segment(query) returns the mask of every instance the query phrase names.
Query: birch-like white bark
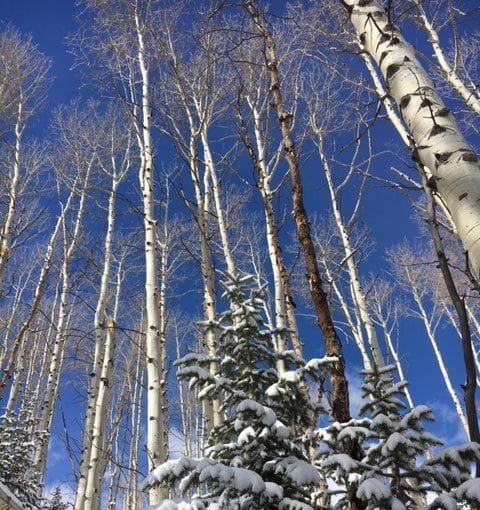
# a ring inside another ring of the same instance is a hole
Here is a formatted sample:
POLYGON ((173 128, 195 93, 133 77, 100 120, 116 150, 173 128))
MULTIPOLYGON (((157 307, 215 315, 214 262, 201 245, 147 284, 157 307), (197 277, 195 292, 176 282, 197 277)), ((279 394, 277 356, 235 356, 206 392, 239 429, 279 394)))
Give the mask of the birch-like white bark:
POLYGON ((212 192, 219 231, 220 238, 224 257, 228 273, 232 275, 236 275, 236 268, 230 247, 227 228, 220 196, 220 189, 216 167, 211 152, 205 125, 201 132, 201 139, 203 151, 204 161, 209 170, 209 174, 212 184, 212 192))
MULTIPOLYGON (((146 61, 146 52, 144 38, 144 27, 141 20, 136 2, 135 7, 135 21, 138 50, 137 56, 141 82, 141 120, 140 124, 141 140, 140 150, 141 161, 139 179, 143 199, 144 227, 145 276, 146 322, 147 399, 147 445, 148 467, 150 471, 167 460, 168 456, 168 450, 163 442, 166 432, 162 428, 164 421, 162 417, 161 387, 165 376, 162 372, 160 326, 158 306, 157 265, 156 234, 156 222, 154 214, 154 172, 153 149, 151 138, 151 122, 150 85, 149 72, 146 61)), ((165 491, 158 486, 149 488, 149 499, 150 505, 157 505, 164 497, 165 491)))
POLYGON ((18 107, 17 117, 14 130, 15 137, 14 158, 12 172, 9 189, 9 201, 5 221, 0 236, 0 296, 3 291, 3 280, 6 267, 10 252, 13 221, 15 217, 18 198, 18 189, 20 178, 20 171, 21 147, 22 135, 24 127, 23 110, 23 100, 20 100, 18 107))
MULTIPOLYGON (((293 305, 291 301, 291 296, 287 297, 287 277, 279 243, 273 204, 273 192, 271 188, 272 172, 267 163, 267 157, 264 136, 262 132, 262 123, 260 113, 254 101, 248 95, 245 100, 249 108, 253 125, 253 130, 256 149, 256 166, 259 178, 258 189, 262 198, 265 219, 266 237, 269 259, 273 277, 274 293, 275 327, 280 330, 285 330, 288 326, 293 349, 297 357, 303 358, 303 350, 299 340, 296 319, 293 305)), ((284 335, 280 335, 276 341, 278 351, 280 352, 286 348, 284 335)), ((283 366, 279 366, 279 370, 283 370, 283 366)))
MULTIPOLYGON (((201 129, 196 127, 193 114, 189 106, 186 94, 181 81, 177 79, 175 84, 180 97, 189 128, 189 137, 185 156, 187 160, 189 172, 195 196, 195 219, 197 224, 200 248, 200 264, 203 282, 203 304, 205 321, 216 321, 216 314, 215 274, 208 232, 208 221, 210 189, 210 165, 206 166, 204 175, 202 180, 198 166, 197 142, 201 134, 201 129)), ((220 402, 216 399, 212 402, 208 400, 203 400, 205 424, 207 435, 216 426, 221 424, 220 402)), ((216 357, 216 335, 214 329, 210 328, 205 334, 204 345, 205 354, 210 357, 216 357)), ((211 373, 216 373, 216 363, 212 362, 210 366, 211 373)), ((173 46, 170 51, 175 55, 173 46)))
POLYGON ((51 428, 57 396, 64 353, 67 338, 68 300, 70 289, 70 262, 78 241, 81 227, 90 175, 92 170, 94 157, 92 157, 88 163, 81 190, 71 239, 68 243, 66 229, 66 219, 63 213, 62 218, 64 253, 61 270, 62 286, 59 302, 59 311, 57 320, 55 341, 49 364, 49 370, 43 398, 39 413, 38 430, 44 431, 46 435, 36 446, 33 461, 33 468, 41 482, 45 474, 46 460, 51 428))
POLYGON ((102 469, 105 465, 104 459, 105 453, 105 431, 110 390, 111 379, 113 367, 113 355, 115 347, 115 321, 111 318, 105 318, 105 326, 106 332, 104 350, 101 368, 99 375, 99 384, 94 405, 94 417, 91 432, 91 439, 90 454, 86 484, 83 510, 100 510, 101 492, 103 481, 103 474, 102 469))
POLYGON ((12 343, 7 363, 3 369, 3 374, 0 383, 0 397, 1 397, 8 381, 16 361, 17 352, 23 337, 27 332, 31 324, 34 319, 40 303, 46 281, 50 271, 53 253, 58 235, 65 219, 65 214, 71 206, 75 194, 74 190, 78 180, 76 179, 65 204, 61 206, 62 209, 49 240, 45 253, 39 277, 36 284, 27 318, 24 322, 12 343))
POLYGON ((429 41, 433 49, 435 57, 438 63, 439 68, 445 79, 465 102, 468 107, 472 109, 475 113, 480 114, 480 97, 477 90, 471 90, 463 81, 455 70, 449 63, 443 51, 440 41, 439 35, 430 21, 420 1, 416 0, 415 4, 418 10, 421 21, 421 25, 425 30, 428 35, 429 41))
POLYGON ((415 282, 410 277, 408 267, 406 267, 405 272, 409 281, 413 297, 418 309, 420 317, 423 323, 428 337, 433 349, 441 374, 448 392, 452 400, 454 407, 467 438, 469 437, 469 432, 468 423, 460 401, 456 392, 453 386, 441 352, 437 343, 430 319, 429 319, 421 298, 416 288, 415 282))
MULTIPOLYGON (((366 333, 366 337, 372 360, 376 367, 380 368, 384 366, 384 359, 378 341, 376 331, 368 310, 365 295, 361 287, 359 274, 355 259, 355 251, 351 244, 350 235, 343 219, 333 178, 331 167, 323 147, 323 140, 321 131, 317 131, 317 146, 327 182, 333 214, 334 218, 342 244, 344 252, 344 258, 349 276, 352 299, 359 316, 362 325, 366 333)), ((368 370, 372 369, 370 361, 363 367, 368 370)), ((363 351, 362 346, 359 346, 361 352, 363 351)))
POLYGON ((138 352, 132 391, 131 408, 131 426, 132 434, 129 451, 129 457, 128 464, 132 475, 129 480, 126 502, 126 510, 138 510, 139 506, 138 484, 138 480, 135 473, 138 468, 138 455, 141 421, 141 404, 143 392, 143 372, 141 362, 141 352, 140 348, 141 344, 139 342, 139 348, 138 352))
POLYGON ((119 170, 114 147, 116 140, 113 131, 111 137, 110 168, 104 170, 111 178, 111 185, 108 202, 107 225, 106 234, 104 242, 104 258, 98 298, 94 318, 94 354, 92 368, 90 374, 86 413, 83 428, 82 450, 80 463, 74 510, 98 509, 100 492, 99 484, 103 473, 99 472, 101 463, 99 457, 103 455, 103 447, 106 422, 106 407, 109 395, 110 368, 112 361, 115 335, 114 328, 111 323, 115 319, 108 318, 106 312, 111 271, 112 253, 112 247, 115 225, 115 206, 118 187, 128 168, 128 156, 129 146, 126 150, 119 170))
POLYGON ((434 84, 418 61, 413 47, 405 41, 398 29, 390 22, 385 9, 375 0, 342 0, 348 11, 350 19, 362 44, 378 65, 387 84, 389 92, 399 106, 401 114, 411 134, 412 140, 413 158, 428 168, 432 175, 433 184, 450 212, 475 274, 480 273, 480 164, 474 151, 460 132, 452 112, 446 107, 436 91, 434 84))

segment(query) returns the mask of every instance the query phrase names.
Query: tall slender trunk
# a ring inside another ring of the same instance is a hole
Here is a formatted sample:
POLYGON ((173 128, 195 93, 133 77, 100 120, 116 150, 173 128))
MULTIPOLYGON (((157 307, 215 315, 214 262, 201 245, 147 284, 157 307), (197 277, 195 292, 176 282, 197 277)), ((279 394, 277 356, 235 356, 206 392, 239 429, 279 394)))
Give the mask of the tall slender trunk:
POLYGON ((468 436, 468 423, 459 399, 451 382, 450 377, 437 342, 431 321, 428 316, 425 307, 419 294, 416 288, 415 283, 411 277, 407 266, 406 268, 406 274, 411 290, 413 297, 418 309, 420 317, 423 323, 428 337, 432 346, 440 371, 448 392, 451 398, 456 412, 459 418, 461 424, 467 436, 468 436))
MULTIPOLYGON (((13 376, 11 387, 10 386, 9 396, 6 407, 6 412, 12 412, 17 402, 22 384, 25 384, 25 377, 24 379, 27 352, 29 357, 32 356, 31 348, 29 349, 31 342, 28 335, 24 335, 19 351, 19 359, 15 370, 13 376)), ((34 342, 34 346, 39 343, 38 342, 34 342)))
MULTIPOLYGON (((164 423, 161 416, 163 412, 161 398, 161 388, 163 379, 161 354, 162 350, 160 332, 158 301, 156 234, 156 223, 154 211, 154 172, 153 149, 151 139, 151 115, 149 73, 145 59, 144 28, 141 23, 137 7, 135 7, 135 17, 138 52, 137 56, 141 80, 142 95, 141 100, 140 143, 141 161, 139 178, 143 201, 145 269, 146 331, 147 391, 147 446, 148 466, 149 472, 168 459, 168 450, 165 446, 163 439, 165 432, 162 428, 164 423)), ((149 492, 149 499, 150 505, 159 504, 166 492, 159 487, 150 487, 149 492)))
POLYGON ((111 270, 112 246, 115 224, 115 202, 118 185, 117 175, 113 175, 110 193, 108 202, 107 227, 104 243, 104 258, 98 298, 94 318, 94 355, 88 385, 86 412, 83 427, 82 447, 74 509, 79 510, 95 509, 94 502, 96 498, 97 489, 95 481, 99 479, 98 466, 98 456, 102 454, 100 450, 105 428, 104 414, 105 410, 102 401, 106 402, 108 398, 108 392, 104 387, 109 381, 110 375, 107 369, 112 355, 114 342, 114 326, 110 325, 106 313, 111 270))
POLYGON ((432 182, 451 214, 459 236, 468 255, 474 273, 478 276, 480 269, 480 164, 474 151, 460 132, 451 111, 446 107, 436 91, 434 84, 418 61, 413 47, 405 41, 398 29, 390 21, 386 10, 375 0, 341 0, 348 12, 351 21, 362 44, 378 65, 388 85, 389 92, 399 106, 401 114, 411 133, 412 158, 428 168, 432 175, 432 182))
POLYGON ((13 167, 9 190, 9 200, 7 212, 4 224, 0 236, 0 297, 3 292, 3 283, 4 275, 10 253, 11 243, 12 228, 16 212, 16 208, 18 199, 18 189, 20 177, 21 142, 23 130, 23 97, 18 106, 17 117, 14 130, 15 139, 13 167))
POLYGON ((303 250, 311 296, 315 309, 318 324, 322 332, 328 356, 337 356, 339 360, 331 371, 332 397, 332 409, 335 419, 341 423, 350 420, 348 384, 344 371, 344 361, 341 350, 341 345, 334 326, 326 294, 323 290, 314 247, 310 231, 310 227, 303 201, 303 191, 296 151, 289 124, 290 117, 283 104, 280 82, 275 42, 267 27, 263 18, 252 0, 246 0, 244 5, 250 15, 255 26, 265 43, 264 54, 265 64, 270 82, 270 91, 274 108, 276 113, 282 137, 286 160, 288 164, 292 186, 293 216, 297 229, 299 241, 303 250))
MULTIPOLYGON (((203 300, 204 316, 207 321, 216 321, 216 302, 214 272, 213 262, 208 235, 207 213, 205 199, 200 187, 200 178, 196 161, 194 145, 194 140, 192 137, 190 148, 192 156, 190 159, 190 172, 195 195, 196 205, 196 218, 198 229, 201 254, 201 270, 204 284, 203 295, 203 300)), ((205 411, 206 431, 208 435, 212 429, 221 423, 221 415, 219 410, 220 404, 217 399, 212 402, 208 401, 204 401, 205 411)), ((216 334, 210 327, 205 334, 205 351, 208 356, 214 357, 216 354, 216 334)), ((216 372, 216 364, 212 362, 210 370, 214 373, 216 372)))
POLYGON ((160 328, 161 357, 162 371, 164 375, 161 384, 161 393, 162 417, 163 423, 162 427, 163 433, 162 441, 166 450, 168 447, 168 413, 167 382, 167 327, 168 323, 167 308, 167 298, 168 270, 169 256, 171 248, 170 243, 171 235, 169 231, 170 223, 169 224, 170 192, 168 180, 167 183, 164 202, 164 210, 162 226, 162 235, 163 239, 159 243, 159 272, 160 280, 158 304, 160 328))
POLYGON ((138 347, 136 355, 135 370, 133 381, 129 381, 130 395, 130 419, 131 437, 129 446, 128 461, 128 468, 130 472, 128 479, 127 492, 125 500, 125 510, 138 510, 139 506, 137 468, 138 470, 138 458, 139 442, 141 426, 141 404, 143 392, 143 371, 141 361, 142 352, 141 351, 141 342, 138 342, 138 347))
POLYGON ((38 309, 51 266, 52 258, 58 234, 64 222, 66 213, 70 207, 75 195, 74 189, 77 183, 76 180, 66 202, 62 207, 62 211, 58 218, 53 231, 50 237, 45 253, 39 277, 36 284, 28 314, 26 319, 21 326, 14 339, 5 368, 2 370, 3 374, 0 380, 0 397, 1 397, 10 378, 11 373, 15 366, 17 356, 17 352, 22 342, 23 337, 28 331, 38 309))
POLYGON ((227 228, 220 196, 220 190, 216 167, 213 160, 205 126, 204 126, 200 135, 203 151, 204 161, 209 171, 209 175, 212 183, 212 192, 219 231, 223 253, 228 273, 232 275, 236 275, 236 268, 230 247, 227 228))
MULTIPOLYGON (((253 123, 256 148, 257 155, 251 154, 257 170, 259 178, 258 189, 262 198, 265 218, 268 253, 273 276, 275 299, 275 327, 284 330, 287 324, 290 331, 290 337, 295 356, 303 358, 303 349, 298 336, 298 331, 294 309, 293 295, 291 289, 279 242, 272 200, 273 196, 270 184, 271 176, 267 167, 265 143, 262 133, 260 115, 256 106, 248 96, 247 103, 250 110, 253 123)), ((286 346, 279 346, 279 349, 286 346)))
MULTIPOLYGON (((322 332, 327 354, 339 358, 330 371, 330 375, 332 391, 332 412, 335 419, 341 423, 348 421, 350 417, 348 384, 345 374, 345 363, 342 353, 341 344, 336 332, 326 294, 323 289, 309 223, 303 201, 303 191, 297 155, 290 127, 290 115, 284 108, 275 42, 267 27, 264 19, 255 5, 254 0, 245 0, 245 8, 250 15, 254 25, 264 41, 265 45, 263 52, 265 64, 269 79, 272 104, 277 116, 292 185, 293 217, 296 225, 299 241, 303 251, 310 292, 316 313, 317 322, 322 332)), ((349 494, 351 510, 361 509, 365 508, 365 504, 357 498, 354 488, 349 494)), ((346 444, 346 452, 354 458, 359 457, 358 445, 354 440, 346 444)))
MULTIPOLYGON (((366 333, 367 340, 372 360, 377 368, 384 367, 384 359, 378 341, 374 325, 370 316, 367 305, 365 295, 361 286, 358 268, 355 261, 355 251, 352 246, 349 233, 341 214, 337 193, 333 180, 332 171, 324 150, 323 143, 323 139, 321 133, 317 131, 317 145, 321 162, 324 170, 330 197, 334 218, 344 250, 344 258, 349 276, 352 301, 359 316, 362 325, 366 333)), ((370 362, 364 369, 371 369, 370 362)))
POLYGON ((65 215, 62 216, 62 221, 64 249, 64 255, 61 269, 62 287, 59 300, 59 309, 56 327, 56 334, 54 346, 50 359, 48 375, 43 398, 39 413, 38 430, 43 431, 46 436, 36 445, 33 463, 33 469, 41 482, 45 473, 47 454, 52 423, 58 391, 67 336, 68 304, 68 297, 70 290, 70 262, 78 241, 81 227, 89 180, 93 164, 93 157, 87 167, 81 191, 71 239, 68 244, 65 215))
POLYGON ((102 364, 99 376, 100 382, 95 401, 94 417, 91 434, 91 442, 89 463, 87 477, 83 510, 99 510, 101 502, 101 491, 103 483, 103 478, 106 461, 105 456, 105 432, 110 391, 111 378, 113 369, 113 355, 115 347, 115 332, 116 324, 112 317, 105 318, 106 334, 104 352, 102 359, 102 364))

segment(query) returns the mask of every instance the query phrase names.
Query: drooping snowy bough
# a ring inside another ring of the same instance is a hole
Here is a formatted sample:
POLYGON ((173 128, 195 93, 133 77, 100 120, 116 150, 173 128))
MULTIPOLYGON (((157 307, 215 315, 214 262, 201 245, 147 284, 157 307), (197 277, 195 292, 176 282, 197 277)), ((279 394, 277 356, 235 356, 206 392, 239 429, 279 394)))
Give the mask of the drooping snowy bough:
POLYGON ((390 22, 386 10, 375 0, 341 0, 349 14, 350 19, 364 48, 376 61, 387 83, 389 93, 397 102, 402 116, 410 131, 413 154, 412 158, 427 167, 431 173, 431 181, 448 208, 457 229, 458 235, 468 255, 472 268, 477 276, 480 272, 480 164, 475 152, 460 132, 452 112, 447 108, 438 94, 433 82, 416 58, 414 48, 404 39, 396 26, 390 22))

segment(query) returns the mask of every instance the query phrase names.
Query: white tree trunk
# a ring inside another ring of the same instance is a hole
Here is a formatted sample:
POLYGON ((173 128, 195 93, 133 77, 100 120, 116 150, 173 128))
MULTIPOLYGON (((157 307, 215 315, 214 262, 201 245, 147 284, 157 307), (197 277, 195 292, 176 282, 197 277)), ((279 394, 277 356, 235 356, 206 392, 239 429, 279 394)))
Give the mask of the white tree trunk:
MULTIPOLYGON (((380 368, 384 366, 384 359, 379 345, 375 328, 369 313, 364 293, 361 287, 359 274, 355 259, 355 253, 350 240, 350 236, 341 214, 337 193, 333 180, 332 171, 330 165, 323 148, 323 141, 321 133, 317 131, 317 145, 321 162, 324 170, 330 197, 334 218, 342 244, 344 252, 344 258, 349 276, 351 294, 354 305, 366 334, 367 341, 372 359, 376 367, 380 368)), ((363 367, 368 370, 372 369, 370 361, 363 367)), ((361 352, 363 348, 359 345, 361 352)))
POLYGON ((10 253, 12 228, 15 216, 18 197, 18 189, 20 178, 21 141, 23 130, 23 101, 19 101, 17 117, 14 130, 15 137, 14 158, 9 190, 9 200, 7 212, 5 220, 0 237, 0 296, 3 291, 3 281, 5 270, 10 253))
POLYGON ((55 343, 50 357, 49 370, 44 395, 39 414, 38 430, 45 432, 46 436, 36 445, 33 463, 34 469, 41 481, 44 475, 51 427, 57 397, 65 346, 67 338, 68 300, 70 285, 69 265, 77 243, 80 231, 90 175, 93 164, 93 157, 87 167, 80 196, 71 239, 69 244, 66 235, 66 219, 64 213, 61 217, 64 237, 64 254, 61 271, 62 287, 60 295, 58 319, 57 318, 55 343))
MULTIPOLYGON (((256 151, 256 166, 259 178, 258 189, 261 195, 265 218, 267 247, 273 277, 274 289, 275 321, 275 327, 280 330, 286 330, 288 325, 293 349, 297 357, 303 358, 303 350, 298 337, 298 330, 293 305, 287 295, 286 282, 287 277, 279 244, 273 205, 273 193, 271 187, 272 171, 268 168, 264 137, 262 133, 261 117, 257 107, 250 97, 246 99, 252 118, 256 151)), ((278 353, 286 349, 285 338, 282 334, 277 336, 276 346, 278 353)), ((284 370, 283 366, 279 366, 280 370, 284 370)))
POLYGON ((108 399, 108 389, 103 388, 110 378, 110 373, 105 374, 105 364, 112 357, 114 340, 114 333, 106 315, 111 268, 112 248, 115 220, 115 200, 119 182, 114 174, 108 203, 107 228, 104 244, 104 258, 98 298, 94 318, 94 355, 89 379, 86 412, 83 427, 82 449, 79 468, 79 476, 77 484, 74 510, 80 510, 95 509, 94 502, 98 493, 98 455, 101 455, 99 443, 103 446, 103 437, 105 430, 105 406, 108 399), (110 347, 111 352, 107 352, 110 347))
POLYGON ((220 195, 220 191, 216 167, 213 160, 205 126, 201 133, 201 139, 203 151, 204 161, 209 171, 209 175, 212 182, 212 189, 214 202, 222 248, 227 268, 228 273, 232 275, 236 275, 236 268, 231 251, 228 236, 228 232, 225 219, 220 195))
POLYGON ((472 110, 480 115, 480 98, 477 91, 469 88, 450 65, 441 47, 438 33, 430 22, 422 5, 418 0, 415 3, 419 12, 422 25, 427 33, 440 69, 445 79, 472 110))
POLYGON ((58 234, 65 220, 65 214, 70 207, 75 194, 74 189, 77 183, 76 179, 71 191, 65 204, 61 206, 62 210, 58 218, 53 231, 50 237, 45 253, 39 277, 36 284, 27 318, 22 325, 13 342, 8 360, 6 365, 3 369, 3 374, 0 383, 0 397, 1 397, 7 383, 16 361, 17 352, 23 337, 28 330, 35 316, 40 303, 46 281, 50 271, 53 254, 58 234))
POLYGON ((390 23, 385 9, 375 0, 342 0, 348 10, 350 18, 360 40, 364 47, 377 63, 388 85, 389 92, 399 106, 401 114, 411 133, 414 153, 413 157, 429 169, 438 192, 451 214, 459 236, 468 255, 475 274, 480 274, 480 166, 477 156, 460 132, 451 111, 446 107, 437 93, 434 84, 418 61, 413 47, 405 41, 396 27, 390 23))
POLYGON ((142 344, 139 340, 136 355, 135 372, 133 377, 133 381, 129 381, 130 395, 130 418, 131 438, 129 448, 128 465, 131 475, 128 479, 127 492, 125 500, 125 510, 138 510, 139 506, 138 487, 138 479, 136 472, 138 465, 138 455, 141 420, 141 404, 143 392, 143 371, 141 361, 142 352, 141 351, 142 344))
MULTIPOLYGON (((437 343, 431 322, 428 317, 420 296, 416 289, 414 281, 410 281, 411 290, 421 318, 423 322, 426 332, 432 346, 440 371, 448 392, 452 400, 454 407, 467 438, 469 437, 469 432, 468 423, 460 401, 451 382, 449 374, 444 362, 443 357, 437 343)), ((408 268, 405 269, 408 276, 408 268)))
POLYGON ((115 321, 111 318, 105 318, 106 337, 105 340, 104 353, 102 357, 102 364, 99 376, 100 381, 95 401, 94 418, 91 431, 91 438, 90 455, 85 492, 84 505, 81 510, 100 510, 101 492, 102 487, 105 463, 105 432, 109 399, 111 378, 113 367, 113 355, 115 347, 115 321))
MULTIPOLYGON (((164 421, 162 417, 161 387, 165 376, 162 372, 162 366, 160 338, 160 326, 158 304, 156 233, 156 222, 154 214, 154 172, 153 149, 151 139, 151 114, 149 73, 146 62, 144 38, 144 28, 141 23, 137 9, 135 9, 135 18, 138 47, 138 63, 140 72, 142 93, 141 104, 141 142, 140 151, 141 160, 139 180, 143 199, 144 226, 145 236, 144 240, 145 264, 146 335, 147 397, 147 445, 148 467, 150 471, 167 460, 168 456, 168 450, 163 441, 166 433, 163 429, 164 421)), ((150 505, 157 505, 164 497, 164 491, 158 486, 149 488, 149 499, 150 505)))

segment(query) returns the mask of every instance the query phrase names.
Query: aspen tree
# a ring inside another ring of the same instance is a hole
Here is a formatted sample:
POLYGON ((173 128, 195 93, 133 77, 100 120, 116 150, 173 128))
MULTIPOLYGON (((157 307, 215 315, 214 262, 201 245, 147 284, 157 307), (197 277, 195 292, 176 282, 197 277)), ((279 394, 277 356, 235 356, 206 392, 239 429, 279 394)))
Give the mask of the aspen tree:
MULTIPOLYGON (((139 155, 138 181, 141 193, 144 237, 145 287, 145 328, 146 342, 145 347, 147 382, 147 422, 146 447, 149 470, 168 458, 168 449, 162 439, 165 435, 162 413, 166 406, 162 399, 163 394, 161 390, 164 379, 162 371, 162 351, 158 304, 159 290, 158 286, 157 225, 155 201, 156 193, 152 115, 152 99, 158 70, 154 64, 154 43, 159 27, 154 24, 161 18, 157 3, 149 0, 123 0, 114 4, 97 0, 85 0, 93 19, 84 20, 87 25, 85 33, 79 33, 75 50, 82 64, 93 70, 93 77, 101 87, 113 93, 118 105, 124 109, 131 123, 139 155)), ((161 489, 153 488, 149 492, 150 505, 156 505, 163 497, 161 489)))
POLYGON ((440 319, 439 314, 439 309, 442 305, 433 300, 432 304, 433 309, 428 311, 426 301, 428 294, 427 286, 424 279, 429 277, 425 274, 425 268, 419 270, 417 260, 422 258, 418 248, 414 254, 408 246, 400 246, 396 248, 395 253, 391 252, 390 257, 396 273, 398 284, 402 286, 412 295, 417 310, 411 312, 422 321, 426 333, 432 348, 448 393, 452 401, 455 411, 464 430, 468 438, 468 423, 459 398, 454 388, 444 359, 438 344, 437 337, 436 337, 440 319))
MULTIPOLYGON (((258 181, 257 188, 261 196, 265 219, 267 245, 269 258, 272 271, 275 297, 274 301, 275 309, 275 327, 280 330, 285 330, 288 324, 293 349, 298 357, 302 357, 302 347, 299 341, 291 289, 279 242, 274 210, 273 201, 277 189, 272 189, 272 181, 280 159, 279 150, 270 157, 267 153, 265 127, 262 118, 266 113, 268 94, 263 94, 260 88, 256 89, 251 84, 253 91, 245 94, 245 102, 247 106, 253 130, 253 142, 249 139, 246 126, 244 126, 242 138, 251 159, 258 173, 258 181)), ((286 347, 280 344, 276 349, 281 350, 286 347)), ((284 341, 279 337, 277 344, 284 341)), ((252 83, 255 78, 251 77, 252 83)))
MULTIPOLYGON (((146 330, 147 412, 147 449, 149 470, 165 461, 168 457, 168 446, 163 442, 167 432, 163 429, 165 422, 162 417, 166 406, 162 399, 162 386, 165 376, 162 370, 162 349, 160 333, 160 319, 158 307, 157 250, 156 220, 154 210, 154 198, 155 194, 154 173, 153 148, 151 136, 151 120, 152 114, 149 63, 145 41, 147 28, 145 16, 145 10, 148 14, 151 8, 150 2, 146 2, 135 0, 134 9, 135 29, 137 38, 138 64, 141 83, 141 98, 136 127, 140 156, 139 181, 143 199, 144 225, 145 236, 144 240, 145 260, 145 304, 146 308, 145 321, 146 330)), ((163 496, 162 490, 155 488, 149 490, 149 501, 151 505, 159 504, 163 496)))
MULTIPOLYGON (((378 341, 374 325, 370 316, 368 308, 365 294, 361 286, 359 272, 355 258, 354 248, 351 239, 351 228, 355 221, 357 215, 362 193, 364 183, 360 182, 359 192, 354 205, 352 214, 348 219, 344 220, 340 208, 339 199, 339 195, 341 188, 343 188, 355 169, 355 158, 351 163, 348 173, 338 186, 334 184, 332 169, 324 148, 324 142, 321 128, 313 125, 314 134, 316 138, 316 144, 325 175, 335 222, 337 227, 344 251, 344 258, 349 276, 352 301, 355 305, 355 309, 359 316, 362 326, 365 331, 370 353, 373 361, 378 368, 381 368, 384 364, 383 356, 378 341)), ((365 368, 366 370, 371 368, 370 363, 365 368)))
POLYGON ((89 136, 91 127, 89 111, 79 112, 78 105, 73 105, 72 110, 67 115, 65 119, 61 118, 62 112, 57 116, 57 125, 62 145, 59 149, 56 158, 58 166, 65 164, 65 167, 57 169, 66 173, 62 176, 68 181, 70 177, 67 173, 73 172, 71 193, 78 194, 77 209, 72 219, 73 224, 70 238, 68 234, 67 218, 65 214, 61 214, 61 226, 63 237, 63 253, 60 271, 61 285, 58 314, 56 319, 55 340, 48 364, 49 366, 46 384, 40 406, 38 428, 46 434, 45 439, 36 445, 33 463, 36 474, 41 481, 45 473, 46 461, 51 427, 58 393, 65 348, 68 336, 67 325, 71 309, 69 301, 69 295, 71 291, 70 268, 71 261, 79 241, 91 175, 94 173, 97 160, 96 150, 90 150, 84 143, 85 138, 89 136), (72 132, 76 132, 76 137, 72 137, 72 132), (71 163, 73 168, 68 168, 71 163), (61 152, 64 159, 60 157, 61 152))
MULTIPOLYGON (((197 224, 200 249, 200 265, 203 282, 203 305, 205 321, 216 321, 216 307, 215 276, 209 230, 209 198, 211 191, 211 170, 215 171, 209 150, 208 140, 205 136, 204 122, 208 125, 209 119, 205 117, 212 105, 207 103, 204 109, 199 109, 194 89, 190 85, 191 78, 186 72, 186 63, 182 62, 181 58, 175 45, 175 35, 172 27, 167 27, 167 45, 171 63, 170 77, 172 85, 178 97, 178 102, 172 102, 166 94, 163 115, 170 127, 169 132, 187 165, 195 199, 190 208, 197 224), (209 159, 202 176, 199 164, 198 145, 202 140, 202 131, 204 132, 203 141, 203 149, 209 159), (186 123, 186 131, 182 130, 181 121, 186 123), (179 108, 183 118, 179 117, 178 112, 179 108)), ((221 422, 218 399, 211 402, 205 402, 205 417, 207 433, 215 426, 221 422)), ((216 336, 214 330, 205 331, 205 351, 208 356, 214 358, 216 351, 216 336)), ((229 247, 224 243, 223 249, 227 259, 231 258, 229 247)), ((228 240, 224 222, 222 218, 223 228, 223 240, 228 240)), ((199 85, 193 80, 193 85, 200 87, 201 93, 207 93, 202 88, 201 78, 199 85)), ((217 187, 216 206, 221 208, 217 187)), ((216 364, 212 361, 212 371, 216 364)), ((220 214, 223 219, 223 211, 220 214)))
POLYGON ((28 331, 32 322, 37 314, 51 268, 52 260, 58 237, 65 220, 65 216, 73 204, 75 196, 75 189, 79 179, 75 179, 68 197, 64 203, 60 203, 61 212, 58 216, 54 227, 47 244, 44 255, 40 272, 35 287, 27 316, 17 332, 11 342, 10 352, 0 381, 0 396, 2 395, 16 364, 17 352, 22 342, 23 337, 28 331))
POLYGON ((459 130, 452 112, 447 108, 438 94, 433 82, 418 61, 414 49, 404 38, 396 26, 391 22, 385 9, 375 0, 342 0, 361 43, 378 65, 388 86, 389 92, 399 107, 401 115, 411 133, 412 157, 430 170, 432 177, 432 181, 451 214, 459 236, 468 255, 474 273, 478 275, 480 271, 480 206, 479 202, 480 176, 478 158, 459 130))
POLYGON ((0 119, 3 123, 12 124, 11 133, 3 133, 12 145, 11 166, 8 177, 8 206, 2 221, 0 232, 0 295, 2 291, 2 284, 7 263, 10 255, 12 239, 12 231, 20 199, 20 189, 27 170, 23 164, 23 135, 29 119, 41 106, 45 99, 48 86, 48 73, 50 66, 50 62, 38 49, 30 38, 23 38, 14 28, 8 27, 0 35, 0 53, 2 57, 0 65, 0 73, 5 77, 1 91, 4 104, 0 108, 0 119))
MULTIPOLYGON (((99 468, 102 454, 106 423, 105 415, 109 392, 110 376, 115 340, 115 318, 108 317, 107 312, 112 260, 112 246, 114 238, 117 189, 129 170, 131 146, 129 134, 121 119, 110 110, 103 119, 97 117, 98 129, 105 132, 100 134, 100 139, 94 139, 93 143, 106 148, 98 155, 98 164, 107 177, 111 181, 108 199, 106 235, 104 240, 103 267, 101 273, 98 297, 94 317, 94 352, 92 368, 90 373, 86 412, 83 428, 83 440, 80 464, 80 474, 77 486, 75 508, 84 510, 99 508, 99 484, 102 477, 99 468)), ((100 149, 96 147, 91 148, 96 151, 100 149)))

